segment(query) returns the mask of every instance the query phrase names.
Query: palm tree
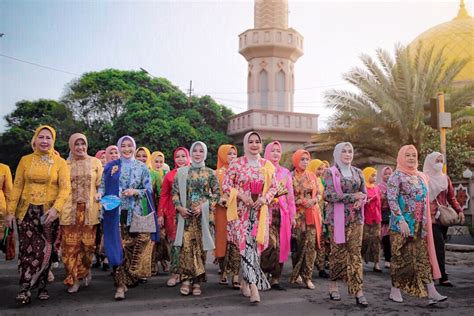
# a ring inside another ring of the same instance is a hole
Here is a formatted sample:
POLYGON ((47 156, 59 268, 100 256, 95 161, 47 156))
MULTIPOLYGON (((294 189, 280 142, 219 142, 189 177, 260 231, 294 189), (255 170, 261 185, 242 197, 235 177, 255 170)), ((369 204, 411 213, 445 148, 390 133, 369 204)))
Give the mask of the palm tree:
POLYGON ((424 123, 425 115, 423 105, 429 102, 430 98, 440 91, 451 94, 446 103, 446 110, 460 110, 470 101, 474 99, 474 85, 466 86, 460 89, 454 90, 452 83, 455 77, 469 61, 459 60, 447 64, 443 56, 443 49, 435 51, 434 47, 424 50, 421 44, 412 51, 411 47, 396 46, 394 59, 386 50, 376 49, 376 60, 365 54, 360 57, 364 67, 357 67, 343 75, 343 79, 351 84, 357 91, 352 91, 337 89, 328 90, 325 94, 325 100, 328 107, 335 110, 335 114, 331 117, 327 131, 314 136, 313 142, 325 142, 325 146, 332 146, 341 141, 351 141, 357 149, 358 156, 373 156, 393 162, 396 157, 399 148, 404 144, 411 143, 418 147, 422 143, 428 128, 424 123))

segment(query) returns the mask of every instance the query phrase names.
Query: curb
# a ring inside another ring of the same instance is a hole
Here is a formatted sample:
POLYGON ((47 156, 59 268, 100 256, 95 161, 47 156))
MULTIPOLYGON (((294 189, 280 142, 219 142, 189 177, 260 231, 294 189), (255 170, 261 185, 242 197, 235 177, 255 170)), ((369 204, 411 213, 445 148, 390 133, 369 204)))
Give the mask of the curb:
POLYGON ((464 252, 474 252, 474 245, 469 245, 455 244, 451 244, 447 243, 446 245, 446 249, 451 251, 464 252))

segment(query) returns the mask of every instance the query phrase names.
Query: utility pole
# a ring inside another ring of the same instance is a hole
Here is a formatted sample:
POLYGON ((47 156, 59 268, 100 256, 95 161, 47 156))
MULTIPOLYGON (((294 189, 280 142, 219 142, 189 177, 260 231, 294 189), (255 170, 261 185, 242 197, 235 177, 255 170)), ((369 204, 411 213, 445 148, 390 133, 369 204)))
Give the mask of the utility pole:
POLYGON ((439 92, 437 95, 438 100, 439 112, 438 120, 439 124, 438 124, 440 132, 440 149, 445 161, 443 168, 444 173, 447 173, 446 144, 446 134, 447 128, 451 128, 451 113, 445 113, 445 98, 443 93, 439 92))
POLYGON ((191 103, 192 91, 193 93, 192 84, 192 80, 190 80, 190 85, 188 91, 188 107, 190 107, 191 103))

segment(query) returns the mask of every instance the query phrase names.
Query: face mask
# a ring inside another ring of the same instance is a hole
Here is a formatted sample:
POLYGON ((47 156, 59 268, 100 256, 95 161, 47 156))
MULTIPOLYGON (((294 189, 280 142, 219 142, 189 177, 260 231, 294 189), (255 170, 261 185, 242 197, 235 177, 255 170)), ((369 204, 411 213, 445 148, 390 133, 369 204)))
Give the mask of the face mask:
POLYGON ((435 163, 434 168, 436 171, 442 171, 443 169, 443 163, 435 163))

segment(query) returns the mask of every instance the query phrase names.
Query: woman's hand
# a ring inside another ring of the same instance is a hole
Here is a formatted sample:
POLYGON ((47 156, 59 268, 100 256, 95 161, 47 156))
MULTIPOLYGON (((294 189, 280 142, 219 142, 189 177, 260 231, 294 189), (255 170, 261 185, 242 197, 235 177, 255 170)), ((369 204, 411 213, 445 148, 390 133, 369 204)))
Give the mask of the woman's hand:
POLYGON ((406 221, 402 220, 401 222, 400 220, 398 224, 402 237, 409 237, 410 233, 410 230, 408 224, 407 225, 406 221))
POLYGON ((245 194, 239 193, 238 198, 246 205, 252 205, 254 203, 251 197, 245 194))
POLYGON ((58 217, 57 210, 55 208, 51 208, 44 214, 47 216, 44 222, 45 225, 49 225, 51 223, 58 217))
POLYGON ((192 209, 193 214, 191 214, 195 217, 199 217, 201 215, 202 209, 202 204, 201 204, 197 206, 192 209))
POLYGON ((103 196, 99 193, 96 193, 94 198, 96 198, 94 199, 98 202, 100 202, 100 201, 102 197, 103 196))
POLYGON ((357 200, 362 200, 366 198, 366 194, 365 194, 362 192, 357 192, 354 194, 354 198, 357 200))
POLYGON ((458 214, 459 224, 463 225, 461 224, 464 224, 465 220, 465 216, 463 212, 461 212, 458 214))
POLYGON ((189 218, 190 216, 189 210, 183 207, 178 207, 177 209, 180 214, 183 218, 189 218))
POLYGON ((165 226, 164 225, 164 218, 165 217, 162 216, 158 217, 158 225, 161 227, 165 226))
POLYGON ((253 207, 257 209, 258 209, 262 208, 260 207, 267 203, 266 199, 263 197, 258 198, 254 203, 253 201, 253 207))
POLYGON ((354 209, 360 209, 362 204, 361 201, 362 200, 357 200, 354 204, 354 206, 353 204, 354 209))
POLYGON ((123 195, 127 197, 131 197, 135 195, 138 195, 138 190, 134 189, 133 189, 129 188, 131 189, 127 189, 122 192, 122 196, 123 195))
POLYGON ((7 216, 6 214, 5 221, 5 225, 11 229, 13 228, 15 217, 14 215, 8 214, 7 216))

